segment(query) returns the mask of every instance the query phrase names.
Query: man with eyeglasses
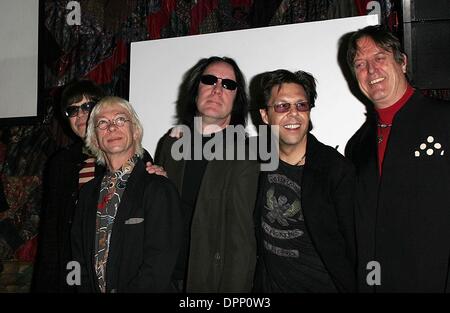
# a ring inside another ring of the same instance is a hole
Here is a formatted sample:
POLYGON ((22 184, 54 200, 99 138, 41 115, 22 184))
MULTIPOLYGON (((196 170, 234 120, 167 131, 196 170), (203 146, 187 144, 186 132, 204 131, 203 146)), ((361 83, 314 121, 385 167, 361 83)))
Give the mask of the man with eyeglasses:
POLYGON ((173 184, 164 176, 148 174, 145 168, 144 153, 142 146, 143 128, 134 110, 128 101, 118 97, 104 97, 92 110, 87 129, 86 145, 96 157, 96 162, 106 167, 106 173, 95 178, 84 186, 75 213, 72 230, 72 239, 73 259, 80 264, 81 282, 77 289, 81 292, 119 293, 130 292, 138 293, 147 292, 168 292, 172 290, 172 275, 180 247, 182 222, 179 196, 173 184))
POLYGON ((81 186, 101 172, 101 167, 96 166, 91 154, 84 146, 84 139, 86 132, 86 125, 91 110, 99 99, 106 94, 101 88, 91 81, 87 80, 73 81, 65 87, 61 96, 61 111, 63 120, 67 121, 75 137, 75 142, 71 145, 60 150, 50 158, 44 174, 44 201, 43 201, 37 260, 35 264, 32 290, 38 292, 73 292, 74 288, 68 285, 66 281, 67 270, 65 265, 72 260, 70 241, 70 231, 73 215, 81 186))
POLYGON ((355 249, 353 196, 355 179, 354 169, 349 161, 332 148, 321 143, 311 134, 310 111, 314 106, 317 97, 315 79, 311 74, 301 71, 293 73, 286 70, 278 70, 262 74, 261 83, 264 99, 260 106, 260 114, 265 124, 279 126, 279 154, 280 160, 278 169, 271 172, 261 172, 255 216, 255 220, 258 243, 258 263, 255 278, 255 292, 282 292, 317 293, 352 292, 356 291, 356 254, 355 249))
POLYGON ((184 239, 174 275, 178 283, 178 292, 251 292, 256 256, 256 242, 252 215, 256 194, 259 166, 256 161, 240 160, 225 160, 226 150, 232 147, 223 146, 223 160, 217 159, 208 160, 202 152, 204 147, 218 136, 226 137, 226 129, 235 126, 245 127, 248 108, 248 102, 243 74, 234 60, 230 58, 214 56, 202 59, 186 73, 181 89, 177 107, 178 123, 189 126, 191 150, 190 157, 177 161, 172 153, 172 148, 177 140, 168 134, 161 139, 156 154, 156 164, 161 165, 167 171, 167 175, 175 184, 182 198, 184 222, 184 239), (195 136, 200 139, 200 158, 195 158, 195 136), (201 121, 200 125, 193 122, 196 118, 201 121))

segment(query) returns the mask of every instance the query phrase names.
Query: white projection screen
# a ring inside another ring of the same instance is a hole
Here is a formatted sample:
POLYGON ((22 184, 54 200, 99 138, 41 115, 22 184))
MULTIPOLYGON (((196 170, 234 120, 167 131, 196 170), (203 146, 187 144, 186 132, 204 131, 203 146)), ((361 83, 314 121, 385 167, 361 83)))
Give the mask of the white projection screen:
MULTIPOLYGON (((263 72, 284 68, 292 71, 303 70, 312 73, 317 80, 317 90, 318 96, 315 107, 310 114, 314 126, 312 133, 325 144, 338 148, 339 152, 343 153, 346 143, 351 136, 363 123, 365 110, 364 106, 351 92, 337 61, 339 39, 345 34, 363 27, 377 24, 379 18, 375 15, 363 16, 323 21, 208 34, 131 43, 130 100, 144 125, 144 146, 153 156, 159 139, 175 122, 175 104, 183 74, 201 58, 213 56, 226 56, 235 59, 249 83, 254 76, 263 72)), ((251 135, 257 135, 253 125, 249 125, 248 129, 251 135)))
POLYGON ((0 65, 0 120, 6 121, 2 119, 37 117, 38 112, 38 42, 39 20, 39 1, 21 0, 4 0, 0 2, 0 65))

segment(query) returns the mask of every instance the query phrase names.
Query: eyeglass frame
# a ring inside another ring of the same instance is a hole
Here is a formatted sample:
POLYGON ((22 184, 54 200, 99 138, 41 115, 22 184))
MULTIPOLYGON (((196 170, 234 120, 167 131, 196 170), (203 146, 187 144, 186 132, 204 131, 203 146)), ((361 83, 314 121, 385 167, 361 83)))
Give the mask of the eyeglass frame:
POLYGON ((98 102, 97 100, 90 100, 92 101, 88 101, 80 105, 70 105, 65 108, 64 113, 67 118, 70 118, 78 116, 81 108, 84 113, 89 114, 98 102), (73 114, 72 112, 71 114, 67 111, 70 110, 73 109, 73 114))
POLYGON ((126 122, 131 122, 132 120, 126 117, 122 116, 118 116, 111 120, 107 119, 102 119, 96 122, 95 128, 97 128, 101 130, 106 130, 108 129, 113 125, 118 128, 120 128, 124 126, 126 122), (106 120, 109 122, 105 123, 102 123, 102 125, 107 125, 104 127, 100 127, 100 122, 106 122, 106 120), (119 124, 117 124, 117 120, 118 121, 121 123, 119 124), (120 122, 122 119, 123 121, 124 122, 120 122))
POLYGON ((300 112, 307 112, 311 110, 314 106, 308 101, 299 101, 295 103, 283 102, 278 103, 271 105, 267 105, 267 107, 273 107, 275 113, 286 113, 290 111, 292 106, 293 105, 294 105, 297 111, 300 112), (275 108, 279 107, 281 105, 286 105, 284 104, 289 104, 289 107, 285 110, 280 111, 275 108), (307 109, 299 109, 299 104, 304 104, 307 103, 307 109))
POLYGON ((234 80, 231 79, 218 77, 214 75, 210 74, 205 74, 200 76, 200 82, 205 85, 212 86, 216 86, 220 78, 221 82, 221 86, 225 89, 231 91, 235 91, 238 87, 238 83, 234 80), (204 80, 210 78, 214 80, 213 84, 204 80))

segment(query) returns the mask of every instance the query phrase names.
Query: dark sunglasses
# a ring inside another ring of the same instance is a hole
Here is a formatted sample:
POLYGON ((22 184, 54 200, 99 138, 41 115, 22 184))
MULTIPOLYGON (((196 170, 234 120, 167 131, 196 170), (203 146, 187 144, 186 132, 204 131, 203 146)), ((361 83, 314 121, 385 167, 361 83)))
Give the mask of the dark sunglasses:
POLYGON ((91 113, 90 112, 96 104, 96 102, 94 101, 90 101, 78 106, 70 106, 66 107, 65 114, 68 117, 74 117, 78 115, 80 108, 83 112, 87 113, 91 113))
POLYGON ((237 82, 233 80, 229 79, 225 79, 219 78, 213 75, 202 75, 200 79, 201 82, 206 85, 216 85, 218 80, 221 79, 221 84, 224 89, 231 90, 235 90, 237 87, 237 82))
POLYGON ((305 112, 310 110, 311 108, 310 103, 306 101, 300 101, 294 104, 293 104, 285 102, 272 105, 268 105, 268 107, 273 107, 275 112, 280 113, 285 113, 289 111, 290 111, 291 105, 295 105, 297 111, 301 112, 305 112))

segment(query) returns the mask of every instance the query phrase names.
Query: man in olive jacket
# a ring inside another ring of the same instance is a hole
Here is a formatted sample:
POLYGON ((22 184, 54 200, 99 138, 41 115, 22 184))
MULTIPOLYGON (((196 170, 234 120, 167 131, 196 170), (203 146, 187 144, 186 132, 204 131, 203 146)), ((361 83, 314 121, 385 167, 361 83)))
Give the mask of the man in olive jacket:
MULTIPOLYGON (((184 140, 193 133, 200 141, 188 140, 192 153, 189 157, 176 160, 174 144, 178 139, 165 135, 160 141, 156 156, 156 164, 163 166, 169 179, 175 183, 182 198, 184 221, 184 240, 175 271, 174 277, 178 282, 178 292, 251 292, 256 256, 256 243, 252 218, 256 195, 259 166, 256 161, 211 159, 202 153, 205 147, 219 136, 223 139, 229 126, 245 125, 245 119, 248 111, 244 77, 234 60, 227 58, 211 57, 199 61, 186 75, 183 82, 187 95, 180 95, 178 106, 179 123, 187 125, 189 134, 182 134, 184 140), (194 126, 194 116, 198 116, 201 123, 200 127, 194 126)), ((223 156, 232 147, 224 145, 223 156)), ((235 147, 232 139, 231 146, 235 147)))

